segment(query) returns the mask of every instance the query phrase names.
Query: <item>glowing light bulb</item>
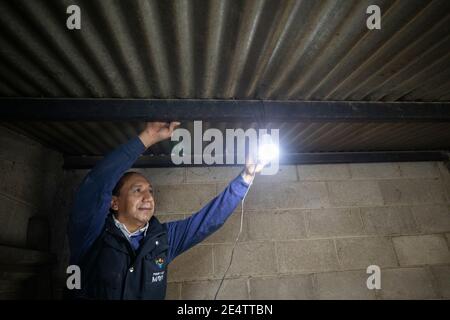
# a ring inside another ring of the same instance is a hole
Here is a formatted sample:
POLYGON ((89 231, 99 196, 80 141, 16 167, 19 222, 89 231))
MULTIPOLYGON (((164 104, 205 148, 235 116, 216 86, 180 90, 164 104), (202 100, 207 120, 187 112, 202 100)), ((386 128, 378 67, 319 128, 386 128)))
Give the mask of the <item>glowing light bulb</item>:
POLYGON ((277 158, 278 158, 279 154, 279 150, 278 145, 277 145, 273 143, 270 135, 269 134, 265 134, 261 136, 260 140, 260 144, 258 150, 258 163, 265 165, 277 158))

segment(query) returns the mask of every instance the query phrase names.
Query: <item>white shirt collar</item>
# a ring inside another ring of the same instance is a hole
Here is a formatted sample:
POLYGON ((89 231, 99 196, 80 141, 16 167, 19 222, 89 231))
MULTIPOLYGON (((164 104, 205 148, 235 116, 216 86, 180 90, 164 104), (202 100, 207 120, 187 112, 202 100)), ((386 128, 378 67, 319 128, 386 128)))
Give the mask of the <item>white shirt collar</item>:
POLYGON ((149 225, 148 221, 145 226, 139 229, 132 233, 128 231, 128 230, 125 225, 118 220, 116 218, 114 214, 113 213, 113 217, 115 225, 117 226, 128 239, 132 236, 138 235, 139 234, 143 232, 145 237, 149 225))

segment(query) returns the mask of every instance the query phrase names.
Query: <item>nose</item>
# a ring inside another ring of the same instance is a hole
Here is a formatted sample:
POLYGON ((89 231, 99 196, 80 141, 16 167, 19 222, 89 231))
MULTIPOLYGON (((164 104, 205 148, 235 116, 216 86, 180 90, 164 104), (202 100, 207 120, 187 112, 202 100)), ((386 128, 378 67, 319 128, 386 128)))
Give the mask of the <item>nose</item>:
POLYGON ((153 196, 151 192, 150 191, 146 191, 144 194, 144 201, 148 201, 153 199, 153 196))

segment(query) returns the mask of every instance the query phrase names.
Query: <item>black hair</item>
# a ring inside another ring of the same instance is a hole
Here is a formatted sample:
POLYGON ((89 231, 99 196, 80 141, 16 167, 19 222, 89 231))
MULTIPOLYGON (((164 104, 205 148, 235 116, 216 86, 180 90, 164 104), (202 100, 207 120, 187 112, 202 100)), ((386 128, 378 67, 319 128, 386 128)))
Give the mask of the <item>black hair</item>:
POLYGON ((120 195, 120 191, 123 186, 130 176, 136 174, 140 175, 140 173, 132 171, 130 171, 123 174, 115 186, 112 192, 113 197, 114 196, 118 196, 120 195))

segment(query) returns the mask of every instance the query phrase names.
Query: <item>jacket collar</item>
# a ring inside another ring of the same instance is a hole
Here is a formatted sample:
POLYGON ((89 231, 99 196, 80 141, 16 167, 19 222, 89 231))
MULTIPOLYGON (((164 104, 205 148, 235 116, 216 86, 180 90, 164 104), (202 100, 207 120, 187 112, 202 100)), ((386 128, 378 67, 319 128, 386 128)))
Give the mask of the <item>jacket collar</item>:
MULTIPOLYGON (((119 241, 108 241, 108 236, 104 239, 113 247, 118 250, 128 254, 136 254, 128 240, 121 230, 117 227, 111 213, 107 217, 105 225, 105 231, 113 235, 114 237, 119 239, 119 241), (126 243, 125 246, 120 244, 122 241, 126 243)), ((160 236, 166 232, 166 230, 162 224, 158 220, 158 219, 152 216, 149 222, 146 234, 144 238, 138 251, 139 255, 144 254, 152 250, 154 246, 154 242, 150 240, 160 236)))

